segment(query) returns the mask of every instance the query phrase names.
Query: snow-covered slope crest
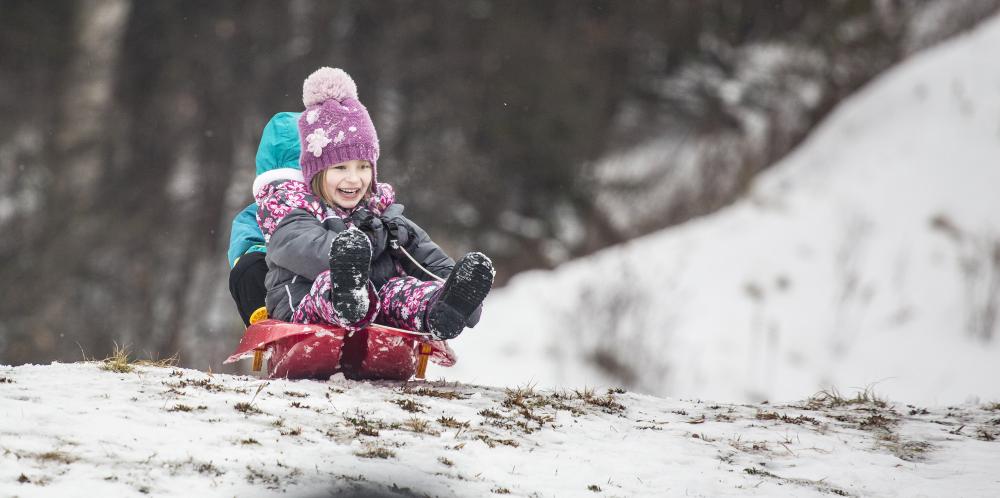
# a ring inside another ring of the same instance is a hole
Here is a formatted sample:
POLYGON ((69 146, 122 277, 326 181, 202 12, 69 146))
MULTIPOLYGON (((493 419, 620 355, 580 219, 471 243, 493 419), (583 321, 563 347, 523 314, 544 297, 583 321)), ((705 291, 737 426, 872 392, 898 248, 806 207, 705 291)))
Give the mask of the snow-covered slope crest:
POLYGON ((455 343, 461 360, 455 373, 462 381, 489 383, 532 380, 546 386, 617 383, 651 394, 736 400, 797 399, 829 386, 848 387, 874 385, 877 391, 893 398, 935 405, 1000 396, 1000 244, 1000 64, 994 63, 1000 42, 1000 18, 992 18, 973 31, 909 59, 842 103, 803 145, 761 177, 746 198, 728 209, 546 272, 525 275, 491 297, 482 324, 455 343), (486 370, 481 365, 517 364, 517 368, 486 370))
POLYGON ((1000 404, 933 409, 889 404, 864 393, 843 398, 831 392, 789 405, 713 403, 662 399, 620 391, 548 391, 529 388, 503 389, 444 382, 411 383, 265 380, 172 368, 140 367, 130 373, 112 373, 93 363, 0 367, 0 496, 484 496, 501 493, 516 496, 825 496, 830 494, 872 496, 995 496, 1000 487, 1000 404))

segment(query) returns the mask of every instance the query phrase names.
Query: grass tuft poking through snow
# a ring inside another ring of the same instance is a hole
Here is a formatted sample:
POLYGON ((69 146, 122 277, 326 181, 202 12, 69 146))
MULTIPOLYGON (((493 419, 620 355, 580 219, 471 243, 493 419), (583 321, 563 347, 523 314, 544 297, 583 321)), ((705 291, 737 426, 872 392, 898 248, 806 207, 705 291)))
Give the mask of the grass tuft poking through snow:
MULTIPOLYGON (((116 341, 111 355, 102 360, 101 368, 107 371, 118 373, 130 373, 134 371, 136 366, 161 367, 161 368, 175 366, 178 361, 178 356, 176 355, 163 359, 156 359, 151 354, 148 360, 142 360, 130 361, 130 355, 131 351, 127 345, 118 345, 116 341)), ((84 359, 87 360, 86 356, 84 353, 84 359)))
POLYGON ((235 410, 248 415, 253 414, 264 414, 261 410, 255 407, 251 403, 245 402, 239 402, 234 405, 235 410))
POLYGON ((396 454, 393 450, 378 446, 370 445, 365 447, 365 449, 361 451, 355 452, 355 455, 364 458, 377 458, 382 459, 395 458, 396 454))
POLYGON ((842 406, 871 404, 883 408, 887 405, 886 401, 876 396, 872 386, 870 386, 858 392, 852 397, 845 397, 835 388, 826 389, 820 391, 809 398, 808 403, 811 407, 815 408, 824 407, 833 408, 842 406))
POLYGON ((102 369, 117 373, 131 373, 134 369, 133 365, 129 362, 129 351, 127 346, 119 346, 116 342, 113 351, 111 355, 103 360, 102 369))

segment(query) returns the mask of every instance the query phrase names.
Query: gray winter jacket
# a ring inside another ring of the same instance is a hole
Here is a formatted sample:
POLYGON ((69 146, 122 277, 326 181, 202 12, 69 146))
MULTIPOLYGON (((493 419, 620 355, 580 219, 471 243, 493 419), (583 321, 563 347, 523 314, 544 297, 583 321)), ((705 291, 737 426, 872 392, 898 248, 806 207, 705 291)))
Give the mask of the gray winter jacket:
MULTIPOLYGON (((332 215, 321 221, 306 209, 296 208, 284 215, 273 230, 267 244, 266 306, 270 317, 290 322, 294 310, 309 292, 313 282, 320 273, 329 269, 329 254, 331 243, 338 233, 348 227, 344 220, 332 215)), ((373 258, 370 279, 378 291, 393 277, 407 275, 426 280, 433 278, 417 268, 404 256, 395 256, 391 249, 386 249, 385 242, 389 235, 383 220, 395 222, 400 228, 399 243, 425 268, 439 277, 446 278, 451 272, 455 263, 428 235, 423 229, 402 215, 404 206, 393 203, 379 217, 370 219, 370 230, 365 230, 373 240, 373 258)))

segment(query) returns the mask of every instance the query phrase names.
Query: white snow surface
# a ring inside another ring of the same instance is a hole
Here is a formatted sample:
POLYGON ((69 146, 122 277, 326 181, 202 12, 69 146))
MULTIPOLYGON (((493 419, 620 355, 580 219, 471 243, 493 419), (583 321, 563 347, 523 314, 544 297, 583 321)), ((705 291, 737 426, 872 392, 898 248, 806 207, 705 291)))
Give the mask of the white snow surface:
POLYGON ((800 399, 831 385, 843 389, 869 386, 893 400, 934 405, 1000 398, 1000 319, 1000 148, 1000 64, 995 63, 1000 40, 1000 16, 970 32, 906 60, 842 103, 799 148, 758 178, 745 198, 724 210, 566 264, 554 270, 521 274, 488 298, 481 324, 453 342, 460 361, 448 378, 493 385, 532 382, 541 387, 621 385, 647 394, 740 401, 800 399))
POLYGON ((625 392, 555 392, 523 388, 511 390, 447 382, 385 382, 265 380, 166 367, 140 366, 128 374, 103 370, 101 362, 0 367, 0 496, 317 496, 677 496, 996 496, 1000 489, 1000 404, 929 409, 885 404, 874 399, 816 398, 789 405, 715 403, 666 399, 625 392))

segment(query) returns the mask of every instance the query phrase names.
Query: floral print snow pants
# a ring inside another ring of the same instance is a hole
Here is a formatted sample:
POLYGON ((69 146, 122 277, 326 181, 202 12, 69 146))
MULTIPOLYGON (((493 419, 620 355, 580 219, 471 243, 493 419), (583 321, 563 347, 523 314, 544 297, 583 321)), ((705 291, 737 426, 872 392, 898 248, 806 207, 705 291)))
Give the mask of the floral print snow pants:
POLYGON ((331 281, 329 271, 323 271, 314 282, 308 295, 303 298, 293 314, 292 322, 301 324, 320 323, 332 324, 352 330, 360 329, 373 322, 413 331, 426 331, 424 320, 427 309, 443 284, 435 281, 423 281, 410 276, 392 278, 377 293, 369 280, 367 288, 370 302, 368 313, 360 322, 349 324, 343 323, 334 311, 330 298, 331 281))

